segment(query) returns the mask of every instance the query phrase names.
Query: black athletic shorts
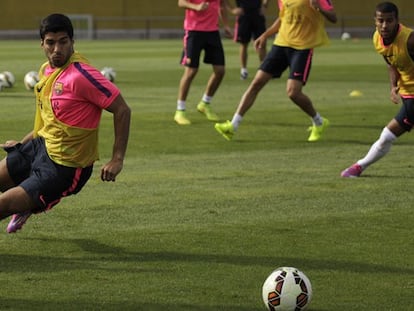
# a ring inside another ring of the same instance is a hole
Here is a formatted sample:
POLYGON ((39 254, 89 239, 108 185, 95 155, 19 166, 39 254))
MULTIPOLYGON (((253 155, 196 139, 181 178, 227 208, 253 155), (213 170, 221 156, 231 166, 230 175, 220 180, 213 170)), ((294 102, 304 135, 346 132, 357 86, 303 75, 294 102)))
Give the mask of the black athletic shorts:
POLYGON ((266 29, 266 23, 265 16, 261 14, 260 9, 250 10, 245 10, 245 14, 238 16, 236 20, 234 35, 234 41, 241 43, 249 43, 253 39, 257 39, 266 29))
POLYGON ((273 44, 272 48, 265 58, 263 62, 260 67, 261 70, 272 75, 274 79, 275 78, 280 78, 282 74, 288 67, 290 68, 289 79, 299 80, 306 84, 311 68, 313 52, 313 49, 298 50, 290 47, 285 47, 274 45, 273 44))
POLYGON ((184 47, 182 54, 180 64, 193 68, 198 68, 200 60, 201 53, 204 49, 204 57, 203 62, 207 64, 218 65, 224 66, 225 62, 224 51, 219 31, 206 32, 198 31, 187 31, 183 39, 184 47))
POLYGON ((402 105, 398 113, 395 117, 395 118, 401 126, 402 127, 407 131, 411 131, 414 125, 414 98, 403 98, 402 101, 402 105))
POLYGON ((62 198, 79 192, 91 176, 93 169, 93 165, 83 168, 76 168, 60 165, 52 161, 48 156, 43 138, 38 137, 22 145, 20 144, 13 148, 9 148, 6 160, 8 172, 15 184, 20 186, 26 191, 36 204, 37 208, 32 212, 39 212, 47 210, 59 203, 62 198))

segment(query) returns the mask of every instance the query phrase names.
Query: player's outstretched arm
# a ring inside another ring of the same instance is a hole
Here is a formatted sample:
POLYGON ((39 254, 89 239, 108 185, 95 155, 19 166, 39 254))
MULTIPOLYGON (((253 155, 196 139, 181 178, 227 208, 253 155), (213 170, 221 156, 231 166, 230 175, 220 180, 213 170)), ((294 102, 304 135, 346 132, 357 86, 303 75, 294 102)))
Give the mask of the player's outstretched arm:
POLYGON ((112 159, 102 167, 101 172, 101 179, 104 181, 115 181, 117 175, 119 174, 123 167, 123 163, 126 152, 128 142, 130 125, 131 111, 129 107, 121 95, 119 95, 110 106, 106 110, 113 114, 114 130, 114 143, 113 148, 112 159))

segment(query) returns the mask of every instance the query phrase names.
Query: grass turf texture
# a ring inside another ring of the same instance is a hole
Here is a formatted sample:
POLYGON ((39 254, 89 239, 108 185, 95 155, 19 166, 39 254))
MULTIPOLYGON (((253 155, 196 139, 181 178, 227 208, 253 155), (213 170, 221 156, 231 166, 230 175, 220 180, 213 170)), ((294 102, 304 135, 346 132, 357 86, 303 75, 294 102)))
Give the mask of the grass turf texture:
MULTIPOLYGON (((33 216, 17 235, 0 234, 0 273, 3 285, 0 294, 0 310, 196 310, 264 310, 261 294, 262 284, 271 271, 280 266, 294 266, 305 272, 312 282, 314 293, 310 310, 414 310, 414 258, 412 236, 413 213, 410 191, 412 185, 412 136, 406 135, 400 138, 387 157, 367 170, 360 179, 340 179, 339 172, 363 155, 399 107, 389 102, 388 79, 384 62, 374 51, 369 40, 349 41, 333 41, 329 47, 317 49, 310 80, 305 90, 321 113, 330 119, 332 125, 320 143, 308 143, 306 130, 311 121, 284 95, 286 74, 282 79, 270 82, 260 94, 255 105, 247 115, 232 142, 225 141, 195 108, 203 92, 211 68, 203 65, 191 88, 187 111, 193 125, 180 127, 173 122, 178 83, 183 70, 178 64, 181 47, 181 40, 166 41, 76 41, 76 48, 88 57, 96 67, 112 66, 117 72, 116 83, 133 110, 130 142, 123 172, 115 183, 102 183, 99 179, 99 167, 110 158, 112 143, 112 122, 110 114, 104 112, 100 136, 101 160, 97 162, 92 178, 79 195, 65 199, 49 213, 33 216), (352 98, 347 95, 354 89, 362 90, 364 97, 352 98)), ((0 141, 19 139, 31 129, 34 109, 32 92, 25 91, 22 80, 26 72, 37 68, 45 59, 37 41, 0 41, 0 68, 14 73, 17 81, 15 86, 0 93, 0 141)), ((249 82, 239 80, 238 46, 226 39, 227 74, 212 106, 223 119, 231 118, 237 103, 249 82)), ((250 47, 250 77, 254 74, 258 59, 250 47)), ((8 219, 2 222, 5 231, 8 219)))

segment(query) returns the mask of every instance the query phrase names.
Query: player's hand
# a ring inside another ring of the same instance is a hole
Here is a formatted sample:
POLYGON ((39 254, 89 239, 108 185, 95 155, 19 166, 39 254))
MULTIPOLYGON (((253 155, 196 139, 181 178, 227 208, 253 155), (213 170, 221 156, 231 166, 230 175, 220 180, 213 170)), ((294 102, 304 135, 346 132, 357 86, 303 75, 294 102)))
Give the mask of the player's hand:
POLYGON ((233 38, 233 34, 231 28, 229 26, 225 26, 224 29, 224 34, 226 38, 231 38, 229 39, 233 38))
POLYGON ((233 8, 231 12, 234 15, 239 16, 244 14, 244 12, 243 8, 237 7, 235 8, 233 8))
POLYGON ((0 147, 5 148, 9 148, 14 146, 20 142, 13 140, 9 140, 7 141, 3 144, 0 144, 0 147))
POLYGON ((202 11, 207 10, 209 6, 209 2, 203 2, 199 4, 196 7, 196 11, 202 11))
POLYGON ((101 169, 101 180, 104 181, 110 181, 115 182, 116 176, 119 174, 123 167, 123 161, 117 160, 111 160, 111 161, 104 165, 101 169))
POLYGON ((262 35, 254 41, 254 46, 256 50, 259 50, 264 48, 265 47, 266 47, 267 38, 262 35))
POLYGON ((14 149, 14 147, 20 144, 20 142, 18 141, 13 140, 9 140, 4 143, 5 144, 0 144, 0 148, 2 148, 7 152, 8 152, 14 149))
POLYGON ((392 87, 391 90, 390 98, 393 103, 395 104, 399 104, 400 102, 401 96, 400 98, 399 91, 399 87, 392 87))

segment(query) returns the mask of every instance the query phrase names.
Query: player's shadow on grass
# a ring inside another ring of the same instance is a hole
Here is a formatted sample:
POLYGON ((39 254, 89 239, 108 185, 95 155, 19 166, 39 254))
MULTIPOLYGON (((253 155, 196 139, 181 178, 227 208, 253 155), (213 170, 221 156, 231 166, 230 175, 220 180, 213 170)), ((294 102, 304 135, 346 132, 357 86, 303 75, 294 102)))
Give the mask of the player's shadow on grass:
POLYGON ((27 240, 39 240, 48 244, 50 248, 56 248, 56 254, 61 253, 60 246, 68 243, 77 245, 81 250, 85 252, 85 256, 80 256, 73 258, 61 258, 58 256, 42 256, 20 255, 0 254, 0 263, 1 261, 0 271, 22 271, 22 267, 31 271, 69 270, 90 268, 91 269, 101 269, 94 264, 98 261, 105 262, 137 262, 135 267, 139 270, 139 263, 158 262, 181 263, 190 262, 225 264, 245 266, 257 266, 261 265, 265 267, 288 266, 292 266, 301 267, 306 270, 317 270, 340 271, 359 273, 393 273, 410 274, 414 275, 414 269, 403 267, 397 267, 378 264, 371 264, 353 261, 300 258, 291 257, 234 255, 208 254, 203 253, 197 254, 178 252, 143 252, 139 251, 133 252, 117 246, 105 244, 89 239, 79 239, 61 240, 49 238, 27 238, 27 240), (53 265, 49 264, 53 261, 53 265))

